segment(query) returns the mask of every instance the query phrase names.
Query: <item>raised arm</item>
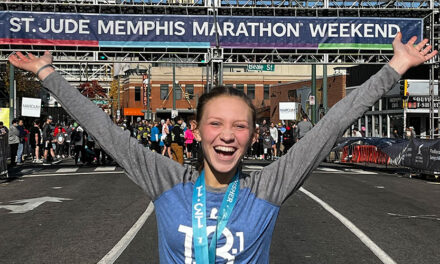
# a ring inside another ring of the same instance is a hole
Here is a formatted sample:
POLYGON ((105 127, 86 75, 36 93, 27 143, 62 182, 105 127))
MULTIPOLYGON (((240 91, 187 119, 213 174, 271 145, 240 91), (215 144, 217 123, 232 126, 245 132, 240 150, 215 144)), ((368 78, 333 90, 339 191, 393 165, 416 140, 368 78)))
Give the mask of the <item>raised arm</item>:
POLYGON ((401 41, 402 36, 399 32, 393 42, 394 55, 390 62, 386 65, 377 73, 346 97, 333 106, 323 119, 318 122, 316 126, 291 148, 288 153, 277 161, 264 168, 256 177, 261 177, 255 190, 263 190, 258 195, 275 203, 280 204, 297 189, 301 186, 304 181, 311 171, 318 166, 323 159, 327 156, 339 136, 341 136, 346 129, 361 116, 394 85, 409 68, 416 66, 434 57, 437 53, 437 51, 430 52, 431 46, 426 46, 428 41, 426 39, 415 45, 416 37, 411 38, 405 45, 401 41))
POLYGON ((52 61, 52 57, 49 52, 45 52, 43 56, 39 57, 29 54, 25 55, 19 52, 13 54, 9 57, 9 61, 16 67, 35 73, 39 79, 43 81, 43 86, 47 88, 75 120, 79 122, 84 129, 93 136, 107 153, 112 156, 115 161, 125 169, 129 177, 145 191, 153 199, 157 198, 161 193, 178 183, 185 173, 185 168, 179 164, 169 159, 157 154, 153 153, 143 146, 135 139, 131 137, 128 131, 124 131, 113 123, 107 114, 96 106, 93 102, 81 95, 79 91, 68 83, 63 77, 56 73, 51 65, 52 61))

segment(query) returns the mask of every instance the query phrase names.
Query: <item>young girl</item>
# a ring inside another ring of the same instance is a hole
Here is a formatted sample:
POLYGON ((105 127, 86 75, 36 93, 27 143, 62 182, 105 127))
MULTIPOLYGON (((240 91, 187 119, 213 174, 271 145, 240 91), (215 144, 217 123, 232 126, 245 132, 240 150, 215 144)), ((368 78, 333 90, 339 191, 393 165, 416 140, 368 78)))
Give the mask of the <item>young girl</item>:
POLYGON ((431 52, 426 39, 415 46, 415 36, 405 45, 401 43, 400 32, 393 43, 395 55, 378 73, 330 109, 325 117, 281 158, 261 170, 248 175, 239 170, 241 161, 253 138, 256 112, 251 100, 241 92, 230 88, 217 88, 199 98, 197 110, 197 132, 200 136, 204 157, 200 172, 192 170, 146 149, 126 132, 115 126, 108 116, 63 79, 51 66, 52 58, 48 51, 40 59, 30 54, 26 56, 19 52, 9 57, 10 62, 17 67, 36 73, 43 84, 67 110, 72 117, 80 122, 99 142, 104 150, 109 154, 126 170, 128 177, 140 186, 154 202, 158 226, 160 263, 234 263, 268 263, 271 238, 280 207, 287 198, 302 185, 306 177, 326 156, 339 136, 372 105, 395 84, 406 70, 432 58, 437 52, 431 52))

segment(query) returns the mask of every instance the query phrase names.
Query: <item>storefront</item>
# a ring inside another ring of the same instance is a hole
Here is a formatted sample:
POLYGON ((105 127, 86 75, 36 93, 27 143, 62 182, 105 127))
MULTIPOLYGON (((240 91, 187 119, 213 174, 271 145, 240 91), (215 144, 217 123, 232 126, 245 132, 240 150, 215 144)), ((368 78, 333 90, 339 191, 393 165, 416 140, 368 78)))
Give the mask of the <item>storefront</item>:
MULTIPOLYGON (((408 80, 408 98, 405 105, 401 93, 401 84, 397 84, 373 106, 365 113, 363 117, 353 124, 352 128, 357 128, 363 132, 368 137, 392 137, 393 131, 396 130, 399 137, 403 137, 406 129, 412 127, 415 132, 417 138, 429 138, 429 120, 429 108, 430 102, 428 84, 428 80, 408 80)), ((347 95, 351 91, 357 87, 347 88, 347 95)), ((439 127, 439 122, 437 119, 433 127, 439 127)), ((436 114, 440 105, 434 105, 436 114)))

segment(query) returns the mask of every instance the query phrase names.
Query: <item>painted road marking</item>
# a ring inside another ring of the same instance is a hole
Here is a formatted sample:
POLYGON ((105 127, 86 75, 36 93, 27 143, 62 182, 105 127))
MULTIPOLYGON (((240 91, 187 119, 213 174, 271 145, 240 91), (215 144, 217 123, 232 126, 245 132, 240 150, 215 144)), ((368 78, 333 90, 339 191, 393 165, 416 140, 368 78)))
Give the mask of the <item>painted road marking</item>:
POLYGON ((343 172, 343 171, 331 168, 322 167, 319 167, 315 169, 319 171, 330 172, 343 172))
POLYGON ((344 169, 345 173, 346 172, 357 174, 369 174, 373 175, 377 174, 377 173, 369 171, 365 171, 360 169, 344 169))
MULTIPOLYGON (((38 174, 28 175, 22 176, 22 178, 26 178, 43 177, 48 177, 59 176, 63 176, 82 175, 86 175, 90 176, 91 175, 95 175, 92 170, 91 172, 87 172, 79 173, 81 172, 71 173, 60 173, 42 174, 38 174)), ((101 172, 98 174, 115 174, 124 173, 124 171, 110 171, 106 172, 101 172)))
POLYGON ((146 210, 132 227, 121 239, 98 263, 99 264, 110 264, 114 263, 126 248, 131 242, 145 222, 154 210, 154 206, 152 202, 151 201, 146 210))
POLYGON ((246 165, 243 167, 249 170, 260 170, 264 168, 263 166, 251 165, 246 165))
POLYGON ((365 234, 349 220, 326 203, 316 196, 302 187, 299 190, 315 201, 319 204, 331 214, 334 216, 345 226, 365 244, 384 264, 396 264, 396 262, 385 252, 378 246, 365 234))
POLYGON ((17 213, 25 213, 34 209, 46 202, 56 202, 60 203, 60 202, 68 200, 73 200, 68 198, 49 197, 45 196, 47 197, 41 197, 29 199, 20 200, 12 201, 9 203, 12 205, 0 205, 0 208, 6 209, 11 211, 10 213, 16 214, 17 213), (22 204, 23 205, 18 205, 18 204, 22 204))
POLYGON ((56 173, 69 173, 76 172, 79 168, 77 167, 75 168, 61 168, 57 170, 56 169, 56 173))
POLYGON ((95 172, 110 171, 114 171, 116 168, 116 166, 108 166, 104 167, 98 167, 94 170, 95 172))

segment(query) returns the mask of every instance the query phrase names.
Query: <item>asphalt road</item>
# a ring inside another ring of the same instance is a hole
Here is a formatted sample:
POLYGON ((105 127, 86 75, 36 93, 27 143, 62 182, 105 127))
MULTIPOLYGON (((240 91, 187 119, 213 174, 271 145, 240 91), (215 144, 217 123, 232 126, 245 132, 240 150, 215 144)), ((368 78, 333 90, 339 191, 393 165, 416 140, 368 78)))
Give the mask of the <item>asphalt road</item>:
MULTIPOLYGON (((271 263, 394 263, 408 263, 431 264, 440 263, 440 184, 377 171, 349 170, 340 166, 316 170, 303 187, 352 223, 359 230, 353 233, 337 218, 303 191, 298 191, 288 199, 282 208, 274 233, 270 253, 271 263), (377 252, 383 252, 388 258, 380 259, 377 252), (358 238, 363 234, 370 239, 366 242, 358 238), (371 251, 372 244, 378 247, 376 251, 371 251)), ((78 169, 62 164, 54 168, 27 169, 23 176, 13 181, 0 184, 0 263, 98 263, 110 252, 121 239, 126 248, 117 246, 118 252, 115 263, 158 263, 156 220, 152 212, 129 244, 123 237, 145 213, 150 201, 135 184, 130 181, 119 168, 109 167, 86 167, 78 169), (28 212, 15 213, 20 210, 28 212)), ((243 169, 248 170, 258 169, 262 164, 248 164, 243 169)))

